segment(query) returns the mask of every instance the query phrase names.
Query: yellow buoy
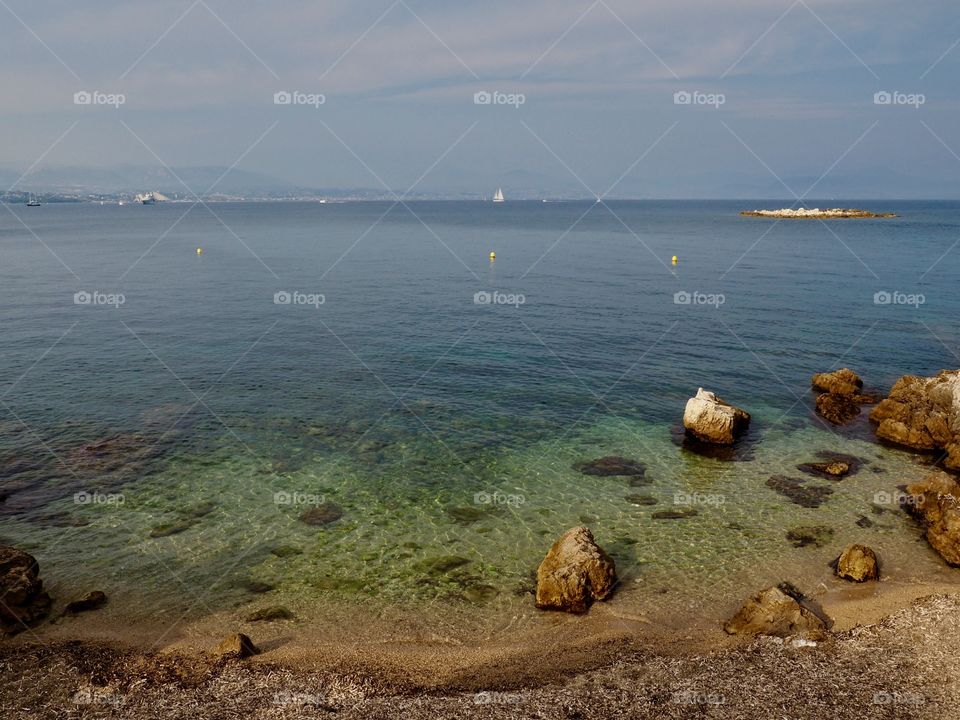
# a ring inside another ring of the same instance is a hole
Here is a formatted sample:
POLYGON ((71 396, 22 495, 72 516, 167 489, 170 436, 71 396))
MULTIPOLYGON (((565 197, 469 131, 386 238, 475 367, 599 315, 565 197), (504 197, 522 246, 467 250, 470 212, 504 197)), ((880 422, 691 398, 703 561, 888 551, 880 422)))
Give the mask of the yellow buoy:
POLYGON ((198 256, 203 254, 203 249, 201 248, 197 248, 196 251, 196 253, 198 256))
POLYGON ((678 265, 678 256, 674 255, 672 258, 672 264, 676 265, 677 263, 678 265))
POLYGON ((494 252, 490 252, 489 256, 490 260, 495 260, 496 258, 496 253, 494 252))

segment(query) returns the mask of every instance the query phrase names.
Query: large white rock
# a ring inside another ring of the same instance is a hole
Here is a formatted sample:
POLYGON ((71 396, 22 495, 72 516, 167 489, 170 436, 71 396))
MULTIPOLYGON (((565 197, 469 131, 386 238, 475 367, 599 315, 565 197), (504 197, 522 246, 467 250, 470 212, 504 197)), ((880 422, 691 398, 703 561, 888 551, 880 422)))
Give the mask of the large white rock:
POLYGON ((686 405, 683 420, 685 429, 696 438, 704 442, 722 445, 732 445, 737 437, 747 429, 750 419, 749 413, 726 402, 712 392, 699 388, 695 397, 689 399, 686 405))

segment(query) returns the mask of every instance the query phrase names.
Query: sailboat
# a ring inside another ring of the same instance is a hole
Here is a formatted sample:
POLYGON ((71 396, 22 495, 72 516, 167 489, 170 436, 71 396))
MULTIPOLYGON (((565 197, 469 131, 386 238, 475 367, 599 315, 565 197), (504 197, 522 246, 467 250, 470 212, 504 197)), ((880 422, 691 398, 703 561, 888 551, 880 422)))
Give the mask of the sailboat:
POLYGON ((501 188, 498 188, 493 198, 493 203, 504 203, 504 196, 501 188))
POLYGON ((28 199, 27 206, 30 207, 38 207, 42 205, 38 197, 33 194, 30 194, 28 199))

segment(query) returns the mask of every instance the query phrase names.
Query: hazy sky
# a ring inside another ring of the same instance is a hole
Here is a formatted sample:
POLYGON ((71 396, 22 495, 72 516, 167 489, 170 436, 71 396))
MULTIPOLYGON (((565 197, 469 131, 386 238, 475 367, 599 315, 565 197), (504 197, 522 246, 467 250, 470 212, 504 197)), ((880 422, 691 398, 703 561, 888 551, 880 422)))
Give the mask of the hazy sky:
POLYGON ((417 0, 350 2, 179 0, 152 2, 0 0, 0 167, 24 170, 43 156, 40 166, 231 165, 313 187, 389 187, 401 193, 419 180, 416 190, 490 193, 500 183, 506 190, 526 188, 649 196, 737 195, 755 188, 802 195, 826 173, 811 196, 862 190, 872 194, 960 196, 960 8, 954 0, 911 3, 880 0, 710 0, 602 0, 458 3, 417 0), (283 90, 325 96, 323 105, 275 105, 274 94, 283 90), (123 93, 124 105, 76 105, 74 92, 123 93), (473 98, 481 91, 524 95, 522 104, 479 104, 473 98), (889 104, 875 104, 877 92, 896 93, 889 104), (690 92, 690 104, 676 104, 675 92, 690 92))

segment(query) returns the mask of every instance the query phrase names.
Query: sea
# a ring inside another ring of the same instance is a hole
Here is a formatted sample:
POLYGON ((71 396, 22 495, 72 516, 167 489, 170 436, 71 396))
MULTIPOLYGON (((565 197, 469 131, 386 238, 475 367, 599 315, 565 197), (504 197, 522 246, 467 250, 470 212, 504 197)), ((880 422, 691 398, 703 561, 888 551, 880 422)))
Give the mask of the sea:
POLYGON ((789 201, 609 201, 597 202, 306 202, 7 205, 0 215, 0 538, 37 556, 46 586, 59 603, 99 588, 111 598, 104 611, 115 624, 190 621, 217 614, 240 618, 264 606, 289 608, 300 621, 321 622, 330 607, 346 608, 358 627, 366 615, 389 611, 398 622, 455 606, 480 626, 540 622, 532 600, 536 568, 555 538, 584 523, 616 563, 620 584, 611 603, 625 611, 667 616, 677 623, 719 619, 749 593, 785 579, 809 590, 838 583, 828 565, 851 541, 876 549, 886 578, 903 584, 951 576, 895 501, 896 487, 931 472, 931 458, 876 443, 866 406, 859 420, 838 429, 815 415, 811 375, 849 366, 862 376, 866 392, 883 398, 898 377, 960 367, 960 202, 819 200, 807 207, 862 207, 898 217, 825 221, 741 217, 740 210, 789 206, 789 201), (731 451, 711 454, 684 441, 684 404, 702 386, 753 415, 749 432, 731 451), (854 458, 855 472, 839 481, 815 477, 797 467, 839 456, 854 458), (611 457, 632 469, 621 475, 589 475, 590 461, 611 457))

